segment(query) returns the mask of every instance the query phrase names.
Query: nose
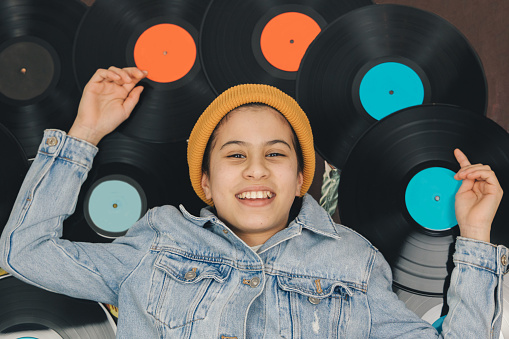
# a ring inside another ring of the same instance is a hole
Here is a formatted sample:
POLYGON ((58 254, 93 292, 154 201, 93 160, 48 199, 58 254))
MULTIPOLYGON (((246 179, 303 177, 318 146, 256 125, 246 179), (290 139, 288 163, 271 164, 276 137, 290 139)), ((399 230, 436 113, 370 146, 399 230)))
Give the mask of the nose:
POLYGON ((258 180, 263 179, 268 177, 270 172, 266 165, 265 161, 265 157, 261 156, 252 156, 245 162, 246 166, 243 172, 245 178, 253 180, 253 179, 258 180))

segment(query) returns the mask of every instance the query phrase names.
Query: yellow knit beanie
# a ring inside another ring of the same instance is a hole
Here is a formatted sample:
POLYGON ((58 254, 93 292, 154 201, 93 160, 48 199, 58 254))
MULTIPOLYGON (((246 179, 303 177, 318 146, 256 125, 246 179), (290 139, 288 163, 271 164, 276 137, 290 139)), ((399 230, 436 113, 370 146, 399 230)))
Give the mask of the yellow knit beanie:
POLYGON ((189 138, 187 155, 190 178, 193 188, 199 197, 209 205, 213 206, 212 200, 206 198, 201 185, 203 156, 209 139, 217 125, 226 114, 238 107, 250 103, 262 103, 272 107, 284 115, 292 127, 299 141, 303 157, 303 183, 300 194, 301 197, 307 192, 313 180, 315 167, 315 154, 311 127, 305 113, 293 98, 276 88, 268 85, 258 84, 245 84, 229 88, 217 97, 204 111, 196 123, 189 138))

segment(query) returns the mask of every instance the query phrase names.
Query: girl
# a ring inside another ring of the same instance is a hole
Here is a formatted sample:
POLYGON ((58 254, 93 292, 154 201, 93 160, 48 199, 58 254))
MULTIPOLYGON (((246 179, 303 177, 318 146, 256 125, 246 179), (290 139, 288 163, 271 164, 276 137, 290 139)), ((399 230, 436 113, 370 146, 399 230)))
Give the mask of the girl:
POLYGON ((455 177, 463 182, 457 194, 456 211, 461 233, 456 242, 455 265, 448 296, 449 311, 441 334, 406 308, 392 291, 390 267, 376 248, 355 232, 334 222, 307 192, 314 174, 314 154, 311 130, 305 114, 293 99, 273 87, 262 85, 242 85, 231 88, 219 96, 201 116, 190 136, 188 150, 190 177, 196 193, 210 206, 202 210, 200 216, 191 215, 182 207, 165 206, 152 209, 122 237, 109 244, 75 243, 60 239, 63 220, 74 211, 79 189, 91 166, 98 142, 127 118, 139 99, 142 88, 136 84, 147 75, 136 68, 98 70, 85 89, 76 120, 68 134, 55 130, 46 131, 37 156, 24 182, 0 243, 0 265, 18 278, 40 287, 79 298, 84 298, 120 306, 117 337, 122 338, 401 338, 435 338, 439 337, 498 338, 502 316, 502 278, 507 269, 507 247, 489 244, 491 223, 503 193, 493 171, 486 165, 471 165, 462 151, 454 150, 461 168, 455 177))

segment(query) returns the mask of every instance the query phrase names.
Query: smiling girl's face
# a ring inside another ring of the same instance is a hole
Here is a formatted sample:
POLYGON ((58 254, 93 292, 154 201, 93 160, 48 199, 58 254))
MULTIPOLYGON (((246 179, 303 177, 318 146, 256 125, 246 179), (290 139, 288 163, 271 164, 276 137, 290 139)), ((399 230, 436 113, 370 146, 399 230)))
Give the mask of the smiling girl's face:
POLYGON ((202 175, 202 186, 207 198, 212 199, 219 218, 250 246, 262 244, 273 235, 287 226, 290 209, 296 196, 300 195, 303 179, 302 173, 298 168, 298 162, 293 133, 290 125, 280 113, 268 106, 249 106, 238 108, 229 113, 226 119, 217 127, 210 151, 208 171, 202 175))

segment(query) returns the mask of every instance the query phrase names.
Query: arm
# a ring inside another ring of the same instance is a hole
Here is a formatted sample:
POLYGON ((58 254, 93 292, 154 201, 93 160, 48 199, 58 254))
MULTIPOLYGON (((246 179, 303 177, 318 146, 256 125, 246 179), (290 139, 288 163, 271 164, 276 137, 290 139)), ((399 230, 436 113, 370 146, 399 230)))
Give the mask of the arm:
MULTIPOLYGON (((74 243, 61 239, 63 220, 74 212, 79 190, 87 175, 97 150, 94 144, 78 139, 78 136, 95 144, 109 131, 125 120, 137 101, 141 90, 127 92, 125 81, 118 78, 128 75, 129 70, 98 70, 85 89, 78 115, 72 130, 75 137, 67 136, 63 131, 47 130, 37 156, 30 169, 19 193, 9 220, 0 239, 0 266, 19 278, 36 286, 76 297, 106 302, 115 304, 119 285, 145 252, 150 231, 143 227, 144 221, 140 220, 140 227, 132 227, 133 231, 113 244, 96 244, 74 243)), ((141 76, 135 80, 131 79, 127 88, 132 90, 141 76)))
POLYGON ((507 271, 507 264, 503 265, 501 258, 509 252, 504 246, 497 246, 468 238, 458 237, 456 244, 456 251, 454 255, 455 268, 452 273, 451 282, 447 295, 450 310, 443 324, 443 330, 440 335, 436 329, 409 310, 405 306, 392 291, 392 279, 390 267, 381 254, 377 253, 370 276, 367 293, 371 320, 371 332, 370 337, 377 338, 498 338, 502 319, 502 299, 501 290, 503 273, 507 271))

